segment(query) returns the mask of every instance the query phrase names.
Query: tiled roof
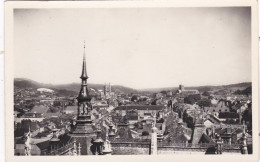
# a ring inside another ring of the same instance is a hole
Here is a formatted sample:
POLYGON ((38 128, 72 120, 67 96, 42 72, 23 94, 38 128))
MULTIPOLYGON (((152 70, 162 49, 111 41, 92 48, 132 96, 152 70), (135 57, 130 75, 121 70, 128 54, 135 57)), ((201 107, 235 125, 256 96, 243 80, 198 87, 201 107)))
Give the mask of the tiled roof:
POLYGON ((142 110, 160 110, 164 109, 164 106, 160 105, 133 105, 129 106, 120 106, 114 109, 117 110, 129 110, 133 109, 142 110))

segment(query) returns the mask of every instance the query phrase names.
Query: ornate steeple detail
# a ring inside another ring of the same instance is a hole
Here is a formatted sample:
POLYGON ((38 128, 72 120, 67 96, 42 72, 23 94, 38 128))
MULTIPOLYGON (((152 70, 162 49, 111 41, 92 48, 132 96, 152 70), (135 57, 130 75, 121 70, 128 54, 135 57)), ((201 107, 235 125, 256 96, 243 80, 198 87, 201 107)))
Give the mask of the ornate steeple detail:
POLYGON ((88 76, 87 75, 86 66, 85 47, 85 40, 84 43, 84 50, 83 63, 81 79, 82 80, 81 89, 77 98, 78 102, 78 111, 76 125, 76 129, 72 132, 75 134, 76 134, 94 133, 92 128, 91 125, 92 122, 90 112, 92 109, 91 103, 90 102, 92 98, 91 97, 88 92, 87 83, 88 76))
POLYGON ((81 87, 79 94, 77 98, 78 104, 78 110, 76 122, 75 126, 73 127, 69 133, 64 135, 62 141, 66 141, 66 143, 71 143, 72 140, 77 141, 78 145, 78 149, 75 141, 74 144, 73 149, 73 153, 71 149, 70 154, 73 155, 89 155, 91 154, 91 150, 90 148, 92 139, 95 139, 97 135, 92 124, 91 113, 92 108, 91 101, 91 97, 88 92, 87 83, 87 79, 88 79, 86 66, 85 45, 85 41, 84 43, 84 52, 83 61, 82 72, 80 77, 82 82, 81 87))
MULTIPOLYGON (((83 61, 82 72, 81 77, 80 77, 82 81, 81 88, 78 98, 77 98, 79 103, 86 102, 90 101, 91 99, 91 98, 88 93, 87 83, 88 75, 87 77, 86 63, 85 48, 85 40, 84 42, 84 52, 83 61)), ((82 108, 82 112, 80 112, 84 114, 86 113, 84 108, 83 110, 82 108)), ((84 105, 86 106, 85 103, 84 105)))

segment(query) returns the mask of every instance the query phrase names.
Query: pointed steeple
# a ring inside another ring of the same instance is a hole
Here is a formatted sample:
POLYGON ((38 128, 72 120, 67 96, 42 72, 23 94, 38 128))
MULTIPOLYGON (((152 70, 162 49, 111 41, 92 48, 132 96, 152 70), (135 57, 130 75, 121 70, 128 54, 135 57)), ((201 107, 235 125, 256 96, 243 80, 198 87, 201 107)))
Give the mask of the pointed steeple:
POLYGON ((82 73, 81 77, 80 77, 82 81, 81 88, 79 95, 77 99, 78 99, 78 102, 90 101, 91 99, 91 98, 88 93, 87 84, 88 75, 87 77, 86 63, 85 50, 85 40, 84 42, 84 53, 83 60, 82 73))
POLYGON ((80 78, 83 80, 89 79, 88 78, 86 68, 86 62, 85 49, 85 39, 84 41, 84 49, 83 60, 82 73, 80 78))

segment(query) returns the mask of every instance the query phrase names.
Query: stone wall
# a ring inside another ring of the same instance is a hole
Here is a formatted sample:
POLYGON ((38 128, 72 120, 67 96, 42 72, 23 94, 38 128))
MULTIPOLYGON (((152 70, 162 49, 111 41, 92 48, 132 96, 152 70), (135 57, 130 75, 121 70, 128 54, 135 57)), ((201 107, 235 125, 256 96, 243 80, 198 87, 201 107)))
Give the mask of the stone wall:
POLYGON ((205 125, 201 124, 198 124, 197 126, 196 124, 193 132, 192 140, 192 144, 198 144, 201 137, 204 132, 206 135, 206 129, 205 125))
POLYGON ((189 148, 173 147, 158 147, 157 150, 157 154, 181 154, 179 153, 186 154, 205 154, 206 150, 206 148, 189 148))
POLYGON ((111 147, 113 152, 112 151, 112 155, 149 155, 150 153, 150 144, 144 143, 146 144, 140 143, 132 143, 128 142, 130 143, 111 143, 111 147))
MULTIPOLYGON (((190 147, 183 148, 185 147, 173 147, 170 146, 166 147, 158 147, 157 150, 157 154, 205 154, 205 153, 207 149, 207 148, 192 147, 188 148, 190 147)), ((224 149, 223 151, 223 155, 225 153, 242 154, 241 153, 240 149, 224 149)))

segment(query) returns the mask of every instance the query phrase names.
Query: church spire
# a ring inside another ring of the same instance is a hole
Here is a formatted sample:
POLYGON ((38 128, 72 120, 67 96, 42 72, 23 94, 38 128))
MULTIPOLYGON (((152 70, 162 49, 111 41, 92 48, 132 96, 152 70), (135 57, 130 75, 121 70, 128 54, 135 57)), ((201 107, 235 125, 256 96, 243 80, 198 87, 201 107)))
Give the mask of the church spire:
POLYGON ((86 68, 86 64, 85 49, 85 40, 84 42, 84 50, 83 61, 82 72, 81 77, 80 77, 82 81, 81 88, 78 98, 79 103, 80 102, 83 102, 91 100, 91 98, 88 93, 87 84, 87 80, 88 78, 86 68))
POLYGON ((84 41, 84 49, 83 60, 82 73, 80 78, 83 80, 89 79, 88 78, 86 68, 86 62, 85 49, 85 39, 84 41))

